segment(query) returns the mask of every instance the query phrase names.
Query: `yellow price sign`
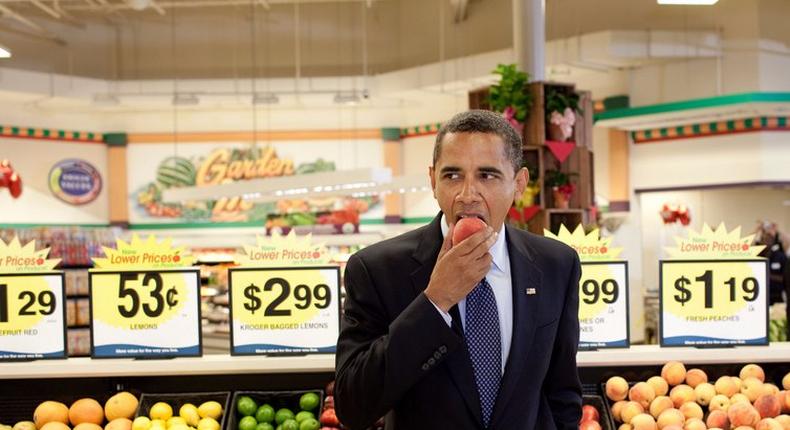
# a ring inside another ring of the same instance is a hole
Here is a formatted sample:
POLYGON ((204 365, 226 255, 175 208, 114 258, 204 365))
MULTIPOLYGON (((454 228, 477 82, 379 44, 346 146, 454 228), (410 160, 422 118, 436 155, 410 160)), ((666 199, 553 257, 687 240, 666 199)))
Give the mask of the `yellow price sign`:
POLYGON ((200 354, 200 310, 199 273, 197 269, 167 271, 147 270, 109 271, 90 272, 91 321, 93 333, 93 356, 106 357, 191 356, 200 354))
POLYGON ((240 355, 290 353, 334 353, 336 340, 339 333, 339 295, 340 275, 338 266, 321 266, 316 267, 268 268, 235 268, 229 270, 229 293, 231 324, 231 353, 240 355))
POLYGON ((33 273, 29 274, 0 274, 0 359, 65 358, 65 310, 64 301, 65 293, 62 273, 33 273))
POLYGON ((661 344, 665 346, 767 344, 768 327, 767 260, 665 260, 660 263, 661 344))
POLYGON ((629 347, 628 276, 627 261, 601 261, 599 262, 582 262, 581 266, 582 270, 579 286, 579 309, 580 335, 579 348, 584 349, 591 349, 621 347, 629 347))

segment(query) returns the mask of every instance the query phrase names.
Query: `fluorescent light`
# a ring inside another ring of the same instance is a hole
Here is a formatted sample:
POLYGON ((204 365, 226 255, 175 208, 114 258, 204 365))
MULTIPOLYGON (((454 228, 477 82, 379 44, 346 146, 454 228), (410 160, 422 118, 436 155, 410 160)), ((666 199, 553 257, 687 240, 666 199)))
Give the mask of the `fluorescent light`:
POLYGON ((331 195, 348 195, 352 193, 370 189, 379 185, 388 183, 392 181, 391 168, 362 168, 364 169, 345 170, 304 174, 296 176, 287 176, 245 180, 231 183, 198 187, 185 187, 163 190, 162 197, 163 202, 172 202, 214 200, 224 197, 232 198, 240 196, 249 201, 276 201, 285 198, 301 198, 323 197, 331 195))
POLYGON ((7 48, 1 45, 0 46, 0 58, 9 58, 12 56, 11 51, 7 48))
POLYGON ((108 94, 102 93, 98 94, 95 94, 93 98, 93 104, 97 106, 116 106, 120 104, 118 97, 112 94, 106 93, 108 94))
POLYGON ((711 5, 716 4, 719 0, 658 0, 658 4, 663 5, 711 5))
POLYGON ((193 106, 199 104, 199 98, 195 94, 183 93, 178 93, 174 95, 172 102, 174 106, 193 106))
POLYGON ((279 103, 279 99, 277 95, 273 93, 257 93, 253 95, 252 103, 256 105, 267 104, 275 104, 279 103))

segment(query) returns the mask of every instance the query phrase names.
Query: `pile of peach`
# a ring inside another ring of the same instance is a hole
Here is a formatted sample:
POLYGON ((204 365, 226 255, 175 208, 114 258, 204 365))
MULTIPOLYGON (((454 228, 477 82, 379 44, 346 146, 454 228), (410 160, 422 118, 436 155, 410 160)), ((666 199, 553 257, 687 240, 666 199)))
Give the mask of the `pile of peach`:
POLYGON ((784 376, 782 383, 784 390, 773 384, 765 382, 765 373, 760 366, 750 363, 741 369, 739 376, 722 376, 711 384, 705 372, 699 369, 687 370, 681 362, 669 362, 662 367, 661 376, 654 376, 643 382, 639 382, 631 387, 624 378, 617 376, 610 378, 605 385, 605 395, 614 402, 611 409, 612 415, 620 425, 618 430, 703 430, 708 429, 731 430, 790 430, 790 415, 780 415, 790 413, 790 373, 784 376))

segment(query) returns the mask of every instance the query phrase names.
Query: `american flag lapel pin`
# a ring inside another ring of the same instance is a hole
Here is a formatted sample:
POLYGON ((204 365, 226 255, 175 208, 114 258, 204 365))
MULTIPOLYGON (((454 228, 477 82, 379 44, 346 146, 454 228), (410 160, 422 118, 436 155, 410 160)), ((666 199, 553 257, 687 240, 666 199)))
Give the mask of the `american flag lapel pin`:
POLYGON ((529 295, 534 295, 536 294, 536 290, 535 288, 529 287, 530 288, 526 288, 526 294, 529 295))

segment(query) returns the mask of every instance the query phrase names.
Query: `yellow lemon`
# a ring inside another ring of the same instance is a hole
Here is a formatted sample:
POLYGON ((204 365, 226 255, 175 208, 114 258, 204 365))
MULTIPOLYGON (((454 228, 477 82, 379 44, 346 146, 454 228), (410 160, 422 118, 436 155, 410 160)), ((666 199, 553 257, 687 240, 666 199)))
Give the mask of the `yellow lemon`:
POLYGON ((200 430, 220 430, 220 425, 215 419, 208 417, 203 418, 199 421, 197 429, 200 430))
POLYGON ((150 430, 152 423, 149 418, 144 416, 139 417, 135 418, 132 424, 132 430, 150 430))
POLYGON ((174 426, 178 424, 180 424, 186 426, 187 424, 185 419, 179 416, 174 416, 166 420, 166 427, 169 429, 174 426))
POLYGON ((189 428, 186 424, 182 423, 176 423, 167 429, 170 430, 188 430, 189 428))
POLYGON ((151 407, 149 411, 149 415, 151 419, 158 419, 166 421, 173 416, 173 412, 172 407, 168 404, 164 402, 157 402, 151 407))
POLYGON ((201 417, 196 406, 190 403, 185 403, 179 410, 179 416, 184 419, 187 424, 192 427, 196 427, 201 417))
POLYGON ((222 408, 221 404, 215 401, 208 401, 201 404, 198 408, 198 413, 201 418, 212 418, 216 420, 220 418, 222 414, 222 408))

